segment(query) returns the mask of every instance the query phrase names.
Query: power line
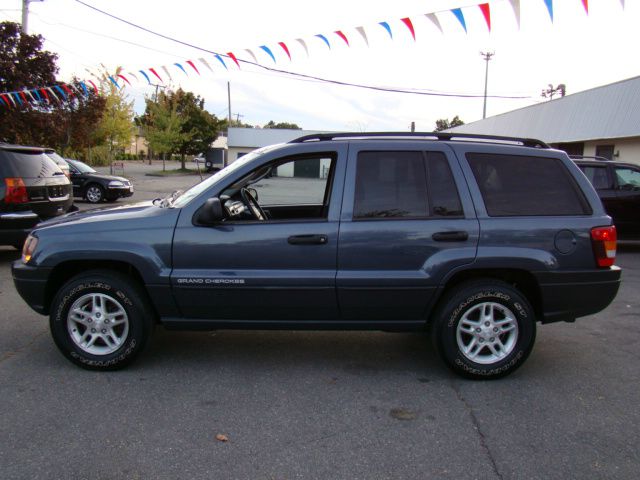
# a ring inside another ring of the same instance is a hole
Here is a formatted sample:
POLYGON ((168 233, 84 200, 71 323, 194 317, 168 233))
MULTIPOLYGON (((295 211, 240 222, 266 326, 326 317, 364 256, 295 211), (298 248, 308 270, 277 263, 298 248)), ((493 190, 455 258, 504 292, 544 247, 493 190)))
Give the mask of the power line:
MULTIPOLYGON (((300 79, 313 80, 325 83, 343 86, 347 86, 364 89, 389 93, 400 93, 427 96, 462 98, 481 98, 485 97, 484 95, 447 93, 432 91, 420 91, 397 88, 375 86, 348 82, 299 73, 270 67, 246 60, 238 59, 239 62, 257 67, 272 72, 294 77, 300 79)), ((135 28, 164 39, 207 53, 224 57, 229 58, 227 54, 216 52, 169 36, 152 30, 102 10, 81 0, 74 0, 78 3, 88 8, 135 28)), ((529 96, 515 96, 493 95, 488 98, 515 99, 529 99, 533 97, 529 96)))

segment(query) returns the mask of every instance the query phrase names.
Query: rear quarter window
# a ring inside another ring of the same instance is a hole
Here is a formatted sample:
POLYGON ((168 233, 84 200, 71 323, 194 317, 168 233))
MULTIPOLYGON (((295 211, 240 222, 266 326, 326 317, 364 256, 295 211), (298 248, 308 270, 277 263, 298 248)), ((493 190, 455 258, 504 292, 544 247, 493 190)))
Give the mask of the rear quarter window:
POLYGON ((501 217, 508 216, 554 216, 586 215, 591 213, 591 208, 571 174, 560 159, 544 157, 489 154, 479 153, 468 153, 466 156, 483 198, 487 212, 491 216, 501 217))
POLYGON ((38 152, 21 152, 6 150, 0 150, 0 175, 4 178, 8 177, 35 178, 46 178, 62 174, 62 172, 52 159, 47 157, 44 153, 38 152))

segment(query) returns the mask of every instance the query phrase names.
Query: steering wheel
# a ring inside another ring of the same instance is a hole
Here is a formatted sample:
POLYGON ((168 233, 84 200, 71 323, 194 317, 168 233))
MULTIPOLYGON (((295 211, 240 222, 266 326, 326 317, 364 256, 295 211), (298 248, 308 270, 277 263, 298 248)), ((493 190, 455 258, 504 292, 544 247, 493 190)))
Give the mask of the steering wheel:
POLYGON ((267 219, 267 217, 265 213, 251 193, 247 188, 242 188, 240 191, 242 199, 245 204, 249 209, 252 214, 256 220, 263 221, 267 219))

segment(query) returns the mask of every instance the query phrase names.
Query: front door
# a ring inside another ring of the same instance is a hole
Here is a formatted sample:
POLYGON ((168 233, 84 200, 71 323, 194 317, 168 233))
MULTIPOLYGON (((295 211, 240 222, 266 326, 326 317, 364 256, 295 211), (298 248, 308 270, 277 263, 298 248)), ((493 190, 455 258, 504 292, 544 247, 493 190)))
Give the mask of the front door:
MULTIPOLYGON (((279 158, 269 163, 273 167, 271 173, 250 186, 266 217, 262 220, 246 216, 231 216, 219 224, 208 226, 197 226, 181 219, 174 233, 172 287, 183 318, 257 322, 265 320, 300 321, 334 320, 338 318, 335 284, 340 204, 346 155, 346 145, 340 151, 323 152, 291 158, 279 158), (314 163, 328 167, 329 175, 324 178, 297 175, 296 162, 314 163)), ((236 189, 240 181, 222 189, 220 197, 232 212, 240 212, 242 196, 236 189)))
POLYGON ((456 267, 473 261, 476 255, 479 227, 457 162, 448 158, 446 150, 427 151, 419 144, 390 149, 389 142, 377 145, 372 142, 366 149, 350 148, 347 178, 355 178, 355 182, 346 182, 339 239, 337 287, 339 304, 344 319, 353 321, 374 319, 396 322, 406 320, 423 321, 425 311, 444 274, 453 271, 456 267))

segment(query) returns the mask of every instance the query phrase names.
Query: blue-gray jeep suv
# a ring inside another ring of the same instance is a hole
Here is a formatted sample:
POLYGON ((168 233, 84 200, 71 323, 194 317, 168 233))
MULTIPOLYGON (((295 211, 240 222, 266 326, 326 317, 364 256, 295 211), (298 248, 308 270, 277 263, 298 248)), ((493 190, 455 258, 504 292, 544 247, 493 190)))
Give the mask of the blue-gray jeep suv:
POLYGON ((309 136, 250 153, 186 192, 150 203, 68 215, 42 224, 27 238, 22 259, 13 264, 14 282, 20 294, 35 311, 49 316, 52 335, 61 352, 80 367, 102 370, 124 367, 143 349, 156 322, 170 329, 346 329, 401 331, 429 330, 439 354, 455 372, 473 378, 496 378, 518 369, 533 349, 537 322, 570 321, 603 310, 617 294, 621 272, 615 264, 616 232, 591 184, 567 155, 536 140, 448 134, 356 133, 309 136))

